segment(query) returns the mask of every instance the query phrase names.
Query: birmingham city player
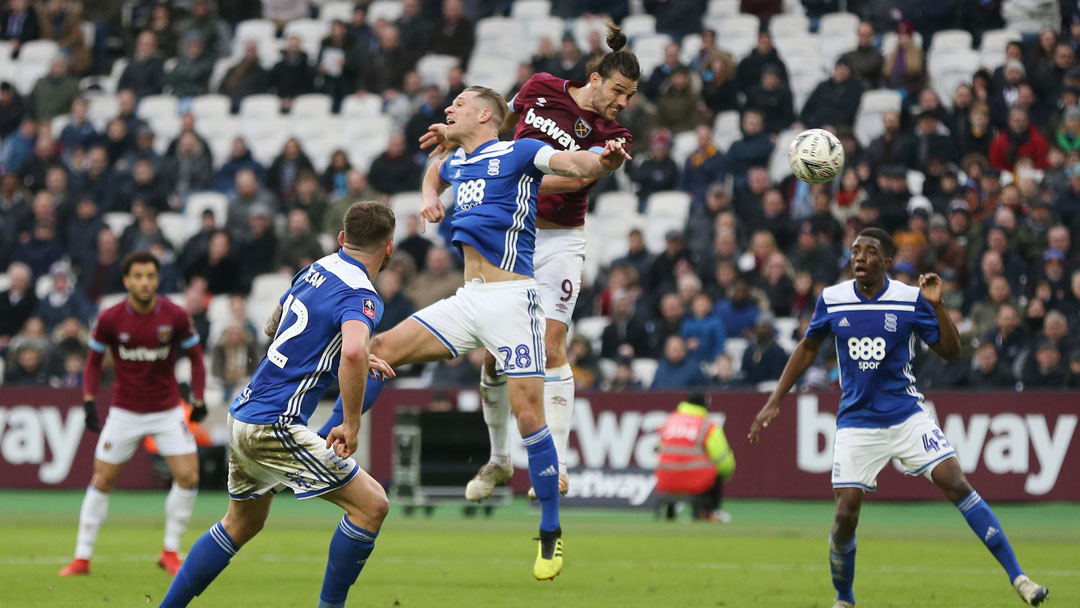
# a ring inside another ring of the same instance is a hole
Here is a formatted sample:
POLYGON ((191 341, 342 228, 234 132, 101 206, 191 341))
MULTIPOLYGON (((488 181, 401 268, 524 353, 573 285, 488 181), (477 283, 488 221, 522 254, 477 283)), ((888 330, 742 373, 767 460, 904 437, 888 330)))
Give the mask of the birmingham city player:
POLYGON ((389 504, 383 488, 350 458, 356 449, 366 378, 371 371, 393 376, 393 370, 369 354, 369 339, 383 312, 383 303, 371 283, 393 254, 394 214, 387 206, 374 202, 357 202, 348 209, 338 240, 342 250, 320 259, 297 277, 267 325, 267 334, 275 337, 250 382, 230 406, 229 508, 224 518, 196 541, 161 605, 165 607, 186 606, 196 595, 200 595, 229 562, 232 556, 262 529, 275 493, 287 485, 299 499, 318 496, 343 508, 346 512, 333 534, 318 607, 344 607, 348 592, 370 555, 389 504), (336 374, 344 400, 344 421, 323 440, 306 426, 307 420, 336 374))
POLYGON ((853 589, 856 548, 855 532, 865 491, 875 491, 877 475, 891 459, 898 459, 909 476, 922 475, 930 479, 961 512, 971 528, 1005 569, 1016 591, 1029 605, 1038 606, 1049 592, 1024 574, 996 516, 967 481, 957 461, 954 450, 929 413, 922 408, 923 397, 916 388, 911 369, 916 334, 944 359, 954 360, 960 352, 959 335, 942 300, 942 280, 935 274, 920 275, 918 288, 885 277, 897 247, 886 231, 869 228, 861 232, 853 244, 851 261, 854 278, 825 289, 819 299, 808 330, 792 354, 776 388, 752 424, 748 439, 757 443, 761 431, 778 415, 780 402, 816 358, 822 342, 831 333, 835 336, 842 394, 837 417, 832 478, 836 507, 829 552, 833 583, 838 593, 834 608, 849 608, 855 604, 853 589))
POLYGON ((175 374, 176 351, 182 351, 191 360, 191 381, 194 398, 193 420, 198 421, 207 415, 203 400, 205 369, 199 335, 185 309, 156 293, 159 286, 159 262, 151 253, 143 251, 130 254, 122 263, 123 279, 129 297, 98 315, 89 344, 89 352, 83 378, 84 408, 87 429, 101 434, 95 450, 93 475, 82 504, 74 560, 58 573, 62 576, 88 574, 93 550, 99 530, 107 515, 110 494, 125 463, 130 460, 144 436, 152 436, 173 477, 173 483, 167 498, 164 546, 157 563, 172 575, 180 568, 179 550, 180 540, 189 523, 198 488, 199 472, 196 443, 187 426, 175 374), (95 399, 100 382, 106 349, 111 351, 115 367, 113 401, 103 428, 99 427, 95 399))
POLYGON ((440 222, 446 215, 438 194, 453 185, 456 209, 452 222, 452 241, 463 254, 465 284, 455 295, 424 308, 389 331, 374 337, 371 352, 391 366, 452 358, 480 346, 497 355, 508 378, 508 392, 529 457, 529 474, 541 506, 540 543, 534 569, 536 579, 553 579, 562 569, 562 546, 558 507, 558 459, 543 410, 545 363, 543 341, 545 319, 533 271, 537 187, 545 172, 579 178, 596 178, 618 168, 627 156, 619 143, 609 142, 600 154, 589 152, 558 152, 548 145, 533 139, 499 142, 498 129, 509 110, 499 94, 484 87, 469 87, 446 110, 448 140, 461 146, 447 160, 430 165, 423 181, 421 221, 440 222))
MULTIPOLYGON (((548 174, 543 179, 537 204, 537 230, 534 261, 535 277, 547 322, 544 341, 547 360, 544 400, 545 416, 559 455, 559 487, 564 495, 568 487, 566 459, 575 396, 573 375, 566 356, 567 331, 579 293, 585 254, 584 224, 589 196, 597 178, 574 178, 548 174)), ((632 140, 630 132, 614 120, 635 93, 641 72, 636 56, 625 49, 626 37, 617 26, 609 25, 607 43, 612 50, 588 66, 589 83, 567 80, 542 72, 531 77, 509 103, 511 111, 501 126, 500 132, 515 130, 514 139, 532 138, 549 144, 556 149, 602 151, 607 141, 618 141, 628 151, 632 140)), ((466 499, 479 501, 489 497, 495 486, 508 482, 513 472, 509 449, 510 409, 506 381, 493 354, 488 353, 481 381, 483 411, 491 442, 491 458, 466 486, 466 499)), ((446 125, 434 125, 421 141, 423 147, 443 142, 446 125)))

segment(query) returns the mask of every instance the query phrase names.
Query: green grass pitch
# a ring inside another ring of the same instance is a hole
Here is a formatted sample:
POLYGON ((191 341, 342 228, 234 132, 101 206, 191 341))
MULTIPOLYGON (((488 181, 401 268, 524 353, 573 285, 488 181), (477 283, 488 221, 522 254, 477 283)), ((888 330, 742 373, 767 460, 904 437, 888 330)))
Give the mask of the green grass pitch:
MULTIPOLYGON (((553 582, 536 583, 531 576, 538 511, 519 501, 490 517, 463 518, 459 509, 443 506, 430 517, 406 517, 395 507, 384 526, 373 556, 350 595, 348 606, 415 608, 442 607, 547 608, 657 607, 662 608, 748 607, 831 608, 833 596, 828 570, 826 538, 831 520, 831 504, 826 502, 729 501, 726 506, 735 519, 728 525, 653 521, 650 511, 564 510, 562 521, 567 550, 564 573, 553 582)), ((55 575, 73 551, 81 492, 0 491, 0 607, 156 606, 171 580, 153 562, 160 548, 165 492, 117 492, 111 500, 109 518, 100 534, 91 576, 64 580, 55 575)), ((870 500, 863 508, 855 590, 860 607, 1005 607, 1022 605, 999 567, 951 505, 879 503, 870 500)), ((337 508, 316 499, 299 503, 287 494, 279 497, 265 530, 241 552, 194 606, 227 607, 316 605, 330 536, 340 514, 337 508)), ((1028 574, 1051 589, 1048 607, 1080 607, 1080 504, 996 505, 996 511, 1028 574)), ((203 492, 184 542, 185 549, 225 511, 224 494, 203 492)))

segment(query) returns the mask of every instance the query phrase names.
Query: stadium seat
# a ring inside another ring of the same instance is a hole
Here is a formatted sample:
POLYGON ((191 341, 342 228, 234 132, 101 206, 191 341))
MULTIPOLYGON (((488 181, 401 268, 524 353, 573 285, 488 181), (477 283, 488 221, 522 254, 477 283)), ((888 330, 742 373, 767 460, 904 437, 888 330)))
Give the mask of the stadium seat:
POLYGON ((361 95, 357 94, 348 96, 343 100, 340 112, 343 117, 350 119, 358 119, 381 115, 383 102, 381 96, 374 94, 366 93, 361 95))
POLYGON ((799 320, 791 317, 777 317, 773 324, 775 329, 776 341, 786 352, 791 353, 797 343, 793 333, 798 329, 800 323, 799 320))
POLYGON ((612 321, 604 316, 592 316, 578 319, 573 321, 571 329, 574 336, 580 335, 588 340, 592 346, 595 353, 600 353, 601 337, 604 330, 612 321))
POLYGON ((403 10, 402 3, 398 0, 378 0, 368 5, 368 11, 367 18, 369 23, 374 24, 380 19, 384 19, 389 22, 393 22, 401 17, 403 10))
POLYGON ((498 91, 505 91, 510 89, 515 81, 517 62, 512 58, 501 56, 485 57, 475 57, 470 61, 468 71, 465 76, 466 85, 483 85, 498 91))
POLYGON ((684 131, 675 135, 671 152, 671 157, 680 168, 684 166, 686 159, 693 153, 697 146, 697 136, 695 131, 684 131))
POLYGON ((210 94, 197 97, 193 100, 190 110, 196 120, 196 124, 202 120, 210 118, 219 118, 229 115, 231 103, 227 96, 218 94, 210 94))
POLYGON ((191 193, 184 202, 183 214, 187 220, 201 226, 201 215, 205 209, 209 209, 214 213, 215 225, 220 228, 224 228, 226 224, 228 205, 228 200, 225 195, 216 192, 205 191, 191 193))
POLYGON ((864 92, 862 96, 854 127, 856 137, 861 145, 868 146, 873 139, 881 135, 884 130, 882 119, 883 113, 890 110, 901 111, 902 99, 899 92, 886 89, 878 89, 864 92))
POLYGON ((731 53, 737 61, 749 54, 756 44, 761 21, 756 16, 747 14, 740 14, 726 17, 719 21, 707 21, 707 25, 715 28, 717 32, 717 42, 720 47, 731 53))
POLYGON ((19 56, 15 63, 13 72, 14 80, 13 84, 18 92, 23 95, 30 94, 38 80, 48 74, 51 62, 59 51, 57 43, 50 40, 33 40, 25 43, 21 46, 19 56))
POLYGON ((429 85, 433 84, 438 86, 445 91, 448 86, 448 73, 453 67, 457 67, 460 62, 458 58, 452 55, 432 54, 427 54, 417 62, 416 69, 425 85, 429 85))
POLYGON ((323 3, 319 11, 319 19, 328 24, 332 23, 335 20, 339 20, 349 24, 352 19, 354 4, 356 3, 346 0, 338 0, 323 3))
POLYGON ((219 137, 217 138, 207 138, 206 140, 210 149, 214 170, 218 169, 228 161, 231 154, 233 137, 219 137))
MULTIPOLYGON (((215 346, 223 333, 225 328, 232 322, 233 318, 231 307, 231 296, 226 294, 220 294, 212 297, 207 307, 206 316, 210 326, 209 335, 205 337, 204 349, 208 351, 215 346)), ((273 300, 276 304, 277 299, 273 300)))
POLYGON ((478 21, 475 30, 475 38, 477 42, 492 40, 514 40, 520 33, 518 29, 518 25, 514 20, 504 17, 488 17, 478 21))
POLYGON ((288 290, 292 282, 292 276, 281 273, 273 272, 258 275, 254 278, 250 295, 251 299, 259 299, 268 298, 273 300, 276 304, 281 295, 288 290))
POLYGON ((946 107, 951 107, 953 96, 958 85, 964 83, 970 83, 975 72, 979 66, 979 52, 969 49, 959 49, 957 50, 940 50, 932 55, 928 62, 930 79, 930 84, 937 93, 946 107))
POLYGON ((647 250, 656 252, 663 251, 666 245, 666 234, 673 230, 684 232, 685 226, 685 220, 681 220, 677 217, 668 215, 659 215, 655 216, 647 216, 647 220, 642 229, 647 250))
POLYGON ((689 64, 696 58, 702 47, 702 40, 700 34, 694 33, 684 36, 680 46, 680 60, 685 64, 689 64))
POLYGON ((915 195, 921 194, 922 192, 926 177, 921 171, 913 170, 908 170, 906 176, 906 181, 909 192, 915 195))
POLYGON ((823 15, 820 19, 818 33, 823 37, 837 35, 856 35, 859 22, 858 16, 852 13, 846 12, 836 12, 823 15))
POLYGON ((821 65, 819 57, 820 40, 816 35, 805 32, 787 32, 773 37, 773 43, 788 69, 789 73, 794 70, 805 67, 821 65))
MULTIPOLYGON (((607 239, 600 241, 600 261, 605 266, 610 266, 614 261, 627 255, 629 247, 625 234, 622 238, 617 238, 607 239)), ((629 231, 630 227, 628 223, 625 228, 629 231)), ((587 253, 586 261, 589 261, 590 257, 587 253)))
POLYGON ((312 93, 299 96, 293 99, 290 111, 293 118, 309 118, 329 116, 331 112, 332 100, 328 95, 316 93, 312 93))
MULTIPOLYGON (((588 37, 594 31, 598 32, 603 40, 606 36, 607 28, 607 22, 601 19, 595 17, 586 19, 584 17, 573 20, 571 27, 572 34, 576 44, 581 49, 588 49, 588 37)), ((646 74, 649 72, 642 72, 646 74)))
POLYGON ((566 31, 566 25, 562 18, 556 17, 543 16, 531 18, 525 21, 519 21, 523 26, 523 30, 529 41, 528 44, 530 49, 535 51, 541 39, 545 37, 550 38, 557 48, 564 36, 566 31))
POLYGON ((239 57, 243 52, 243 48, 248 40, 253 40, 257 42, 261 45, 263 42, 272 43, 276 38, 276 25, 270 19, 249 19, 240 22, 237 24, 232 44, 232 54, 239 57))
POLYGON ((786 129, 777 135, 775 145, 771 154, 768 167, 770 179, 775 183, 779 183, 791 174, 790 164, 788 158, 788 150, 798 133, 792 129, 786 129))
POLYGON ((118 115, 118 105, 115 95, 103 94, 101 95, 85 95, 88 103, 88 110, 87 115, 88 119, 95 127, 100 132, 104 132, 107 122, 118 115))
POLYGON ((671 38, 662 34, 651 34, 647 35, 640 35, 633 39, 630 45, 633 51, 637 56, 643 74, 649 74, 658 66, 663 62, 665 48, 671 43, 671 38))
POLYGON ((247 96, 241 101, 239 115, 246 121, 254 119, 275 118, 281 116, 281 100, 278 96, 269 94, 258 94, 247 96))
POLYGON ((329 22, 315 19, 300 19, 287 22, 282 35, 286 40, 292 36, 296 36, 300 39, 302 48, 309 58, 313 60, 318 57, 322 39, 329 35, 330 27, 329 22))
POLYGON ((247 121, 243 123, 243 134, 253 157, 265 167, 269 167, 282 150, 286 142, 292 135, 291 123, 285 118, 266 118, 266 119, 247 121))
POLYGON ((209 91, 215 91, 219 90, 220 85, 225 76, 228 71, 236 61, 233 57, 222 57, 215 61, 209 82, 209 91))
POLYGON ((713 127, 713 140, 721 152, 726 152, 733 142, 741 138, 742 136, 740 128, 740 116, 737 110, 731 110, 717 114, 713 127))
POLYGON ((848 31, 844 30, 828 34, 823 33, 819 34, 821 63, 822 67, 830 73, 838 59, 846 52, 856 49, 858 45, 857 35, 855 31, 848 31))
POLYGON ((1005 60, 1005 48, 1010 41, 1021 41, 1021 34, 1007 29, 989 30, 983 33, 979 49, 980 53, 980 66, 992 70, 1004 65, 1005 60))
POLYGON ((637 357, 632 360, 631 364, 634 374, 641 383, 643 387, 648 387, 652 385, 659 364, 657 360, 651 358, 637 357))
POLYGON ((51 131, 54 136, 58 136, 62 131, 70 122, 70 114, 63 114, 55 116, 51 119, 50 124, 51 131))
POLYGON ((54 286, 54 280, 51 274, 46 274, 37 278, 35 282, 35 294, 38 299, 41 300, 45 299, 54 286))
POLYGON ((176 97, 172 95, 150 95, 141 99, 138 104, 136 115, 144 120, 151 121, 158 117, 167 116, 176 118, 178 114, 178 101, 176 97))
POLYGON ((805 103, 816 87, 824 80, 829 77, 829 72, 821 66, 822 61, 815 61, 816 54, 808 53, 804 55, 804 61, 796 61, 788 62, 792 69, 789 73, 789 82, 793 99, 794 109, 796 113, 800 112, 805 103))
POLYGON ((153 143, 153 149, 159 154, 163 155, 167 152, 169 145, 180 133, 182 126, 180 118, 174 115, 164 115, 155 117, 147 121, 155 136, 153 143))
POLYGON ((931 56, 940 51, 947 50, 970 50, 972 47, 972 34, 965 30, 953 29, 937 31, 932 37, 928 55, 931 56))
POLYGON ((118 238, 124 230, 126 228, 133 223, 133 218, 131 214, 127 212, 109 212, 104 214, 103 219, 105 223, 118 238))
POLYGON ((640 14, 638 15, 631 15, 624 18, 621 24, 621 28, 623 32, 632 43, 634 38, 638 36, 646 36, 656 33, 656 17, 646 14, 640 14))
POLYGON ((546 17, 550 15, 551 4, 549 0, 516 0, 511 7, 511 17, 515 19, 530 19, 546 17))
POLYGON ((177 250, 181 249, 187 240, 198 231, 199 227, 198 223, 193 224, 189 223, 189 219, 180 213, 170 212, 164 212, 157 215, 157 222, 164 236, 172 245, 177 250))
POLYGON ((627 192, 606 192, 598 196, 595 204, 596 210, 596 216, 601 217, 620 216, 624 217, 635 216, 638 214, 638 197, 631 193, 627 192))
POLYGON ((7 40, 0 40, 0 66, 6 65, 12 63, 12 42, 7 40))
POLYGON ((741 368, 743 354, 749 344, 748 340, 744 338, 734 337, 729 337, 725 340, 724 347, 724 351, 732 360, 733 371, 738 372, 741 368))
POLYGON ((685 224, 689 214, 691 199, 687 193, 680 191, 673 190, 653 193, 648 199, 646 205, 646 215, 648 222, 659 217, 668 217, 678 220, 681 224, 685 224))
POLYGON ((809 33, 809 19, 802 15, 784 13, 775 16, 770 19, 768 27, 771 35, 774 39, 789 36, 809 33))
POLYGON ((360 151, 369 161, 383 152, 386 148, 390 134, 394 127, 392 120, 388 117, 383 115, 377 115, 362 121, 345 120, 344 129, 353 149, 360 151))
MULTIPOLYGON (((881 51, 882 55, 886 57, 895 50, 898 42, 897 34, 894 32, 888 32, 882 36, 881 51)), ((912 34, 914 44, 921 48, 923 43, 922 35, 917 31, 912 34)))
POLYGON ((423 201, 419 192, 407 192, 397 194, 390 197, 389 202, 389 206, 400 219, 410 215, 418 214, 423 205, 423 201))
POLYGON ((230 146, 233 138, 242 133, 242 124, 240 119, 227 114, 222 116, 208 116, 204 118, 196 118, 194 128, 196 132, 205 139, 224 139, 230 142, 230 146))
POLYGON ((712 17, 726 17, 735 16, 740 13, 740 0, 708 0, 707 16, 712 17))

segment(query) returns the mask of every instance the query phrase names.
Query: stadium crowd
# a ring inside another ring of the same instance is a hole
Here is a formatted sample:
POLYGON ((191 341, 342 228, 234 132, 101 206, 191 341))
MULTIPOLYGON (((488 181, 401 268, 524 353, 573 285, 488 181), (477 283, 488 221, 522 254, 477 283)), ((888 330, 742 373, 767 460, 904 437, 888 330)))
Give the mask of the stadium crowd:
MULTIPOLYGON (((98 310, 124 292, 119 261, 129 252, 148 248, 161 260, 161 292, 176 295, 196 321, 224 399, 252 373, 263 339, 251 317, 267 274, 286 278, 331 250, 345 210, 355 200, 382 199, 399 211, 398 253, 376 284, 386 303, 385 329, 461 286, 458 255, 440 236, 420 233, 413 201, 427 157, 417 139, 467 84, 481 84, 491 24, 565 23, 555 36, 538 36, 514 72, 498 74, 508 97, 536 71, 584 81, 587 60, 603 50, 599 28, 577 27, 612 20, 623 25, 645 69, 637 96, 618 119, 633 132, 635 161, 593 190, 590 237, 601 241, 579 299, 569 354, 580 388, 764 388, 777 379, 823 288, 844 277, 854 234, 871 225, 893 233, 899 249, 890 274, 910 284, 923 272, 940 273, 966 352, 956 363, 920 356, 915 370, 924 387, 1014 390, 1080 388, 1080 44, 1080 11, 1073 5, 1020 0, 936 2, 850 1, 841 20, 832 1, 803 0, 802 7, 774 0, 727 0, 644 0, 645 14, 633 14, 627 0, 411 0, 356 3, 280 0, 212 2, 8 0, 0 14, 0 265, 7 269, 0 300, 3 384, 79 387, 88 331, 98 310), (302 132, 268 139, 214 130, 257 113, 271 99, 273 120, 301 120, 319 103, 359 129, 369 122, 389 127, 356 147, 317 145, 302 132), (818 126, 835 131, 846 149, 845 170, 830 184, 811 186, 789 176, 785 149, 795 132, 818 126), (842 21, 847 27, 826 61, 800 44, 826 44, 827 29, 842 21), (736 49, 725 22, 760 24, 736 49), (374 106, 374 115, 350 115, 359 106, 374 106), (530 17, 521 4, 551 12, 530 17), (210 103, 223 104, 220 117, 207 113, 210 103)), ((482 358, 476 354, 414 372, 435 385, 475 386, 482 358)), ((824 353, 805 381, 812 387, 836 386, 835 351, 824 353)))

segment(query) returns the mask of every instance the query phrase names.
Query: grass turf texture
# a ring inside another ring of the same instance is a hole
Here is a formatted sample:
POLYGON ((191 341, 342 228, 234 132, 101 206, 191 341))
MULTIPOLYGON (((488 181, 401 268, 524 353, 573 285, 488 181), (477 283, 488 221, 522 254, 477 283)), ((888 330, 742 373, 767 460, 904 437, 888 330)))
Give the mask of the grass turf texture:
MULTIPOLYGON (((829 502, 727 501, 735 521, 728 525, 655 521, 650 511, 564 510, 562 520, 566 542, 565 572, 553 582, 536 582, 531 576, 538 511, 519 501, 489 517, 463 518, 459 509, 442 506, 430 517, 406 517, 395 507, 388 518, 371 559, 350 595, 348 606, 415 608, 440 607, 715 607, 831 607, 834 594, 829 577, 826 539, 833 509, 829 502)), ((0 607, 146 606, 158 604, 171 579, 155 564, 162 537, 164 492, 117 492, 111 500, 109 517, 100 534, 90 577, 60 578, 56 573, 73 551, 81 492, 0 491, 0 537, 5 550, 0 557, 0 607)), ((944 503, 877 503, 870 499, 862 511, 855 592, 860 606, 887 607, 939 606, 970 607, 1022 606, 1002 571, 952 506, 944 503)), ((287 494, 278 497, 265 530, 244 548, 194 606, 315 606, 320 588, 330 536, 341 512, 317 498, 300 504, 287 494)), ((995 505, 996 511, 1027 573, 1052 590, 1048 606, 1080 606, 1080 507, 1076 504, 995 505)), ((184 550, 223 514, 226 504, 225 494, 203 492, 183 544, 184 550)))

